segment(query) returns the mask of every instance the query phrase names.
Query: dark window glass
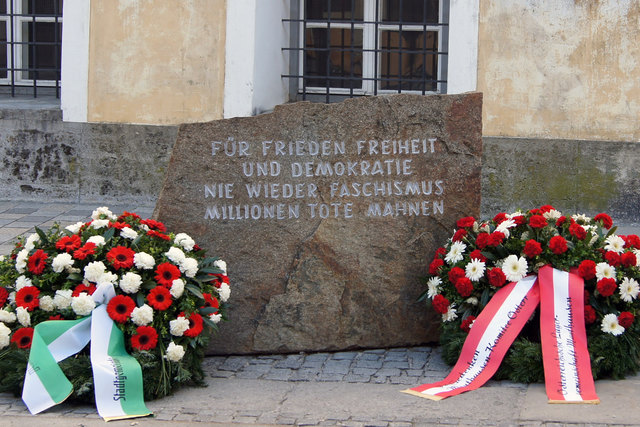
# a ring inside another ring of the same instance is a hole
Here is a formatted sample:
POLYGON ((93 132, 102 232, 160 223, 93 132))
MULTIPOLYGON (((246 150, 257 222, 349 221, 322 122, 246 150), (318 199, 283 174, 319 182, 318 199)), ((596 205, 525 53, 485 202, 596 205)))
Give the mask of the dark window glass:
POLYGON ((363 0, 330 0, 326 1, 314 0, 305 0, 305 11, 306 19, 311 20, 329 20, 329 18, 333 21, 349 21, 353 20, 358 21, 363 21, 363 0))
POLYGON ((408 24, 413 23, 421 24, 426 23, 438 23, 439 19, 439 0, 382 0, 382 22, 397 22, 401 21, 408 24))
POLYGON ((6 4, 6 0, 0 0, 0 14, 6 14, 7 12, 6 4))
POLYGON ((7 78, 7 52, 8 48, 7 43, 7 23, 4 21, 0 21, 0 78, 7 78))
POLYGON ((48 15, 55 15, 62 16, 62 10, 63 0, 22 0, 23 4, 23 14, 48 15))
POLYGON ((438 58, 437 51, 438 41, 436 32, 406 31, 381 31, 381 78, 380 89, 387 90, 398 90, 435 91, 437 87, 437 64, 438 58), (424 82, 423 79, 432 81, 424 82))
POLYGON ((62 24, 58 24, 51 22, 29 22, 24 24, 28 32, 28 37, 29 43, 23 50, 23 58, 28 59, 24 67, 29 69, 27 75, 29 79, 48 80, 60 80, 60 74, 61 49, 55 44, 61 40, 62 24))
POLYGON ((362 30, 341 29, 333 28, 329 30, 325 28, 308 28, 305 35, 306 40, 304 64, 305 86, 312 86, 361 89, 362 83, 362 30))

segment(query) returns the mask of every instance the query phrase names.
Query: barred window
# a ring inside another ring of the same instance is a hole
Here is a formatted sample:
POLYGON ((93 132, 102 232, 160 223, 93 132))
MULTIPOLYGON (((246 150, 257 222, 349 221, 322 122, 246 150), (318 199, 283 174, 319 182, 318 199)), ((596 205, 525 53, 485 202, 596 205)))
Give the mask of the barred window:
POLYGON ((62 20, 62 12, 63 0, 0 0, 0 79, 1 93, 13 96, 22 95, 60 97, 62 20))
POLYGON ((446 93, 448 29, 448 0, 292 0, 291 31, 291 46, 284 48, 290 52, 290 73, 282 77, 290 79, 292 97, 299 99, 322 100, 326 102, 338 101, 348 97, 389 93, 446 93))

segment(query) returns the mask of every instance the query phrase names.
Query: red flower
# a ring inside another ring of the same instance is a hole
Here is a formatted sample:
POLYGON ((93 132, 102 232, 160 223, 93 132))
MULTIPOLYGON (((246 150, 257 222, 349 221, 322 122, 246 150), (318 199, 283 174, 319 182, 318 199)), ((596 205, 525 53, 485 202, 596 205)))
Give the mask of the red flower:
POLYGON ((500 268, 496 267, 488 271, 487 274, 488 280, 491 285, 499 288, 503 286, 506 282, 506 277, 503 271, 500 268))
POLYGON ((607 251, 604 256, 606 261, 612 266, 615 267, 619 266, 621 263, 621 258, 619 254, 613 251, 607 251))
POLYGON ((553 236, 549 241, 549 247, 554 254, 558 255, 563 253, 567 251, 568 249, 566 240, 561 236, 553 236))
POLYGON ((595 322, 596 318, 596 313, 594 308, 590 305, 585 305, 584 310, 585 323, 587 324, 591 324, 595 322))
POLYGON ((130 212, 124 211, 117 219, 117 221, 122 221, 128 218, 138 219, 142 218, 138 215, 130 212))
POLYGON ((599 213, 601 214, 597 214, 594 218, 594 221, 601 221, 604 228, 609 229, 613 226, 613 222, 611 218, 608 214, 603 213, 599 213))
POLYGON ((90 295, 91 295, 95 292, 96 288, 97 287, 93 284, 88 285, 88 286, 82 283, 75 287, 75 288, 72 293, 72 296, 75 297, 79 296, 82 292, 84 292, 90 295))
POLYGON ((438 295, 435 295, 432 301, 432 305, 433 307, 438 313, 443 314, 447 313, 449 305, 449 300, 440 294, 436 294, 438 295))
POLYGON ((15 299, 17 306, 22 307, 28 310, 28 311, 32 311, 39 306, 39 301, 38 297, 40 292, 39 289, 34 286, 25 286, 16 292, 15 299))
POLYGON ((476 241, 476 245, 479 249, 483 249, 488 245, 489 239, 489 233, 483 232, 477 235, 476 241))
POLYGON ((569 227, 569 230, 570 234, 577 238, 579 240, 583 240, 585 239, 587 234, 586 233, 585 229, 581 225, 576 223, 572 223, 569 227))
POLYGON ((126 227, 128 227, 128 224, 121 222, 117 221, 119 222, 109 222, 109 226, 110 228, 114 228, 120 230, 121 230, 126 227))
POLYGON ((156 273, 155 278, 159 284, 167 287, 171 287, 174 280, 180 278, 181 274, 179 269, 174 265, 168 262, 160 264, 156 269, 156 273))
POLYGON ((203 320, 200 314, 194 312, 187 317, 182 313, 178 316, 183 316, 189 320, 189 328, 184 332, 184 336, 191 337, 196 337, 202 332, 203 328, 203 320))
POLYGON ((466 298, 466 297, 470 296, 473 291, 473 285, 470 280, 466 277, 463 277, 458 279, 455 283, 455 287, 458 292, 461 296, 466 298))
POLYGON ((465 272, 462 268, 458 267, 454 267, 449 271, 448 275, 449 281, 454 284, 456 283, 459 278, 465 277, 465 272))
POLYGON ((436 258, 431 263, 429 267, 429 274, 432 275, 437 275, 440 268, 444 265, 444 261, 442 259, 436 258))
POLYGON ((540 209, 539 209, 541 213, 545 213, 555 209, 553 206, 549 205, 545 205, 541 206, 540 209))
POLYGON ((597 282, 597 290, 603 297, 607 297, 612 295, 618 287, 614 278, 603 278, 597 282))
POLYGON ((529 220, 529 225, 533 228, 542 228, 548 225, 548 223, 546 219, 541 215, 532 215, 529 220))
POLYGON ((158 336, 157 332, 154 327, 148 326, 138 326, 135 333, 131 337, 131 343, 132 347, 138 350, 149 350, 155 348, 157 344, 158 336))
POLYGON ((589 280, 595 278, 596 274, 596 264, 593 260, 586 260, 582 261, 578 268, 578 274, 585 280, 589 280))
POLYGON ((172 298, 170 292, 166 287, 162 286, 155 286, 149 293, 147 297, 150 306, 158 310, 163 311, 167 309, 172 303, 172 298))
POLYGON ((470 315, 462 321, 460 328, 465 332, 469 332, 473 323, 476 319, 476 317, 471 315, 470 315))
POLYGON ((488 240, 488 245, 493 247, 497 247, 498 246, 503 242, 505 238, 505 234, 496 230, 489 235, 488 240))
POLYGON ((155 230, 150 230, 146 233, 148 236, 157 237, 161 239, 166 240, 168 240, 167 241, 171 239, 170 236, 167 235, 160 232, 158 232, 155 230))
POLYGON ((151 219, 146 219, 141 221, 141 223, 146 225, 152 230, 157 230, 161 232, 165 232, 166 230, 166 226, 161 222, 151 219))
MULTIPOLYGON (((205 304, 204 307, 220 308, 219 307, 219 302, 217 298, 212 295, 208 293, 202 293, 203 296, 205 300, 205 304)), ((213 313, 217 313, 217 309, 216 311, 213 313)))
POLYGON ((230 284, 228 276, 221 274, 213 274, 216 278, 215 280, 211 282, 216 288, 220 288, 222 283, 230 284))
POLYGON ((129 318, 136 305, 134 301, 131 297, 123 295, 117 295, 109 301, 107 307, 107 311, 110 317, 115 321, 119 323, 125 323, 129 318))
POLYGON ((440 258, 445 255, 446 255, 447 251, 444 247, 439 247, 436 251, 434 255, 434 259, 436 258, 440 258))
POLYGON ((566 221, 568 219, 564 216, 560 216, 556 221, 556 226, 559 227, 563 225, 566 221))
POLYGON ((529 258, 533 258, 538 255, 542 254, 542 248, 540 243, 535 240, 531 239, 526 242, 523 251, 525 255, 529 258))
POLYGON ((500 224, 502 222, 507 219, 507 217, 506 213, 498 213, 493 219, 493 220, 496 224, 500 224))
POLYGON ((28 268, 31 273, 38 275, 42 274, 46 266, 46 261, 49 255, 42 250, 43 249, 38 249, 34 254, 29 257, 28 264, 28 268))
POLYGON ((631 235, 621 236, 625 242, 625 248, 640 248, 640 237, 634 234, 631 235))
POLYGON ((464 229, 458 229, 455 233, 451 240, 454 242, 461 241, 467 235, 467 231, 464 229))
POLYGON ((62 315, 58 314, 59 315, 51 316, 47 319, 49 320, 64 320, 64 317, 62 315))
POLYGON ((633 324, 635 317, 632 313, 625 311, 626 312, 621 312, 619 316, 618 317, 618 322, 622 327, 627 328, 628 328, 633 324))
POLYGON ((464 217, 459 219, 456 224, 458 228, 461 228, 472 227, 475 222, 475 220, 473 217, 469 216, 470 217, 464 217))
POLYGON ((115 270, 122 268, 129 268, 133 266, 135 252, 131 249, 124 246, 117 246, 110 250, 106 255, 107 260, 111 262, 115 270))
POLYGON ((4 287, 0 287, 0 307, 4 306, 4 305, 8 299, 9 293, 4 287))
POLYGON ((637 259, 636 255, 632 252, 626 252, 621 255, 621 262, 624 267, 632 267, 636 265, 637 263, 637 259))
POLYGON ((16 331, 11 338, 11 342, 16 343, 17 347, 23 349, 30 348, 32 343, 32 339, 34 330, 30 326, 25 328, 21 328, 16 331))
POLYGON ((80 247, 81 245, 81 238, 75 234, 70 236, 65 236, 61 238, 57 241, 55 246, 57 249, 66 251, 68 253, 80 247))
POLYGON ((512 219, 516 224, 518 226, 524 225, 526 223, 526 219, 525 216, 521 215, 517 215, 517 216, 512 217, 512 219))
POLYGON ((476 249, 469 254, 471 260, 475 259, 479 260, 483 262, 486 262, 487 259, 486 258, 482 253, 480 250, 476 249))
POLYGON ((73 252, 73 257, 76 259, 80 260, 84 260, 87 256, 92 255, 96 254, 95 253, 96 244, 95 244, 91 242, 87 242, 82 247, 78 249, 73 252))

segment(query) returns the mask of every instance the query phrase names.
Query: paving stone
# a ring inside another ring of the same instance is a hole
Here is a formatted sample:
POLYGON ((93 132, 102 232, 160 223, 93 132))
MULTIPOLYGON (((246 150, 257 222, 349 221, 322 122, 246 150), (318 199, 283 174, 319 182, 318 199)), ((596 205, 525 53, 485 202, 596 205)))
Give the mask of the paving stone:
POLYGON ((210 377, 215 378, 230 378, 234 376, 236 372, 230 371, 223 371, 217 370, 210 373, 210 377))
POLYGON ((304 357, 301 355, 289 355, 282 360, 275 362, 274 367, 278 368, 282 368, 297 369, 301 367, 304 361, 304 357))
POLYGON ((356 358, 358 354, 357 352, 337 352, 339 353, 334 353, 331 357, 332 359, 337 360, 352 360, 356 358))
POLYGON ((379 369, 365 368, 352 368, 351 373, 355 375, 367 376, 371 376, 375 374, 378 370, 379 369))
POLYGON ((305 382, 315 380, 320 370, 312 369, 304 369, 304 368, 293 372, 292 375, 289 379, 289 381, 296 382, 305 382))
POLYGON ((401 370, 397 368, 382 368, 377 371, 376 376, 384 376, 389 377, 394 376, 398 376, 401 374, 401 370))
POLYGON ((345 376, 343 380, 350 383, 367 383, 371 380, 371 376, 369 375, 363 375, 349 374, 345 376))
POLYGON ((219 366, 218 370, 225 371, 231 371, 236 372, 248 365, 251 360, 251 358, 243 356, 230 356, 225 360, 223 364, 219 366))
POLYGON ((362 368, 377 369, 381 368, 383 364, 382 360, 364 360, 360 359, 355 362, 355 367, 358 368, 362 368))
POLYGON ((401 369, 408 369, 409 365, 408 361, 387 361, 385 360, 382 365, 383 370, 384 369, 390 369, 394 368, 401 369))
POLYGON ((373 361, 377 361, 382 359, 383 355, 369 352, 368 352, 369 351, 362 353, 359 358, 359 361, 368 360, 373 361))
POLYGON ((328 360, 325 364, 323 368, 323 373, 334 374, 344 374, 348 373, 351 365, 351 360, 328 360))
POLYGON ((342 381, 345 375, 344 374, 330 373, 323 373, 325 372, 318 374, 317 381, 332 382, 342 381))
POLYGON ((287 381, 292 375, 293 371, 290 369, 281 369, 273 368, 267 373, 263 376, 263 378, 268 380, 287 381))

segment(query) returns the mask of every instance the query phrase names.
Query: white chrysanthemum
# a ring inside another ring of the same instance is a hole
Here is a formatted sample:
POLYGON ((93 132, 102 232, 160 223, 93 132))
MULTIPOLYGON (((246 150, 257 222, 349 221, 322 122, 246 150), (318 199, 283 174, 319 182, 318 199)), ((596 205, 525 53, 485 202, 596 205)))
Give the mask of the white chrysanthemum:
POLYGON ((18 322, 19 323, 24 327, 29 327, 31 324, 31 320, 29 311, 26 308, 22 307, 17 307, 16 310, 16 315, 18 322))
POLYGON ((227 275, 227 264, 225 261, 221 260, 217 260, 214 262, 214 266, 222 271, 222 274, 227 275))
POLYGON ((102 285, 109 284, 115 285, 116 284, 118 280, 118 276, 112 272, 106 271, 102 274, 101 274, 96 282, 97 287, 98 286, 102 285))
POLYGON ((92 229, 99 229, 107 227, 109 224, 109 220, 107 219, 99 219, 97 220, 93 220, 90 225, 92 229))
POLYGON ((187 277, 191 278, 195 277, 198 270, 198 261, 193 258, 187 257, 180 263, 179 267, 180 271, 184 273, 187 277))
POLYGON ((89 281, 95 283, 99 280, 103 273, 105 273, 106 268, 104 264, 100 261, 92 261, 88 265, 84 267, 84 278, 89 281))
POLYGON ((182 316, 180 316, 175 319, 169 322, 170 329, 170 333, 175 336, 182 336, 189 327, 189 320, 182 316))
POLYGON ((171 247, 165 254, 169 260, 173 262, 174 264, 179 265, 184 261, 186 256, 182 250, 176 247, 171 247))
POLYGON ((55 305, 58 310, 62 310, 68 308, 71 303, 72 294, 72 290, 57 290, 54 296, 53 300, 55 305))
POLYGON ((194 245, 195 247, 195 242, 188 234, 184 233, 178 233, 175 237, 174 242, 182 247, 184 250, 189 251, 193 250, 194 245))
POLYGON ((18 252, 17 257, 16 255, 15 267, 18 273, 24 273, 27 266, 28 255, 28 251, 26 249, 22 249, 22 250, 18 252))
POLYGON ((104 206, 103 207, 99 207, 93 211, 91 217, 94 221, 100 219, 100 216, 103 215, 107 217, 107 219, 112 220, 112 221, 117 219, 117 216, 112 213, 108 207, 104 206))
POLYGON ((71 254, 65 252, 59 254, 53 259, 52 264, 52 268, 56 273, 60 273, 72 267, 74 263, 74 259, 72 258, 71 254))
POLYGON ((442 284, 442 280, 437 276, 432 276, 427 282, 428 289, 427 294, 428 298, 433 299, 434 296, 439 294, 440 292, 440 285, 442 284))
POLYGON ((451 304, 448 308, 447 312, 443 314, 442 313, 442 318, 443 322, 447 322, 455 320, 458 316, 457 315, 457 310, 453 307, 455 307, 455 304, 451 304))
POLYGON ((638 249, 634 249, 631 251, 635 254, 636 258, 636 267, 640 267, 640 250, 638 249))
POLYGON ((635 280, 631 278, 624 277, 622 281, 619 286, 619 292, 622 300, 626 302, 630 302, 637 297, 640 291, 640 284, 635 280))
POLYGON ((550 220, 556 221, 558 219, 562 216, 561 212, 558 211, 554 209, 544 213, 543 216, 545 219, 550 220))
POLYGON ((142 283, 142 277, 136 273, 130 272, 126 272, 122 277, 119 282, 120 288, 126 293, 137 293, 142 283))
POLYGON ((73 234, 77 234, 80 230, 80 229, 84 224, 84 222, 76 222, 76 223, 65 227, 65 229, 73 234))
POLYGON ((17 292, 13 291, 9 294, 8 300, 10 304, 14 304, 15 302, 15 297, 16 293, 17 292))
POLYGON ((45 311, 50 312, 54 310, 55 310, 55 305, 52 297, 48 295, 44 295, 39 297, 39 308, 45 311))
POLYGON ((465 300, 466 303, 474 306, 478 305, 478 298, 474 297, 470 297, 465 300))
POLYGON ((87 239, 87 242, 92 243, 93 243, 97 246, 103 246, 105 243, 106 242, 103 236, 95 235, 97 236, 92 236, 87 239))
POLYGON ((33 286, 32 280, 23 275, 21 275, 16 279, 15 284, 15 291, 18 291, 25 287, 29 286, 33 286))
POLYGON ((12 312, 8 311, 4 309, 0 309, 0 322, 7 323, 12 323, 16 321, 16 314, 12 312))
POLYGON ((619 254, 623 253, 624 249, 625 241, 620 236, 616 235, 609 235, 605 240, 605 244, 604 249, 608 251, 613 251, 619 254))
POLYGON ((527 273, 528 265, 525 257, 518 257, 515 255, 509 255, 504 261, 502 268, 507 280, 511 282, 516 282, 522 279, 527 273))
POLYGON ((516 222, 512 219, 508 219, 503 221, 497 226, 495 231, 497 231, 502 232, 505 236, 507 239, 510 235, 509 229, 517 226, 516 222))
POLYGON ((445 261, 451 265, 452 265, 462 260, 465 249, 466 251, 466 246, 463 242, 457 241, 458 242, 453 242, 451 246, 449 251, 445 257, 445 261))
POLYGON ((131 319, 133 323, 139 326, 149 325, 153 320, 153 309, 146 304, 139 307, 134 308, 131 314, 131 319))
POLYGON ((11 329, 2 323, 0 323, 0 349, 7 348, 5 347, 9 346, 10 342, 11 329))
POLYGON ((81 316, 85 316, 90 315, 94 308, 96 304, 92 297, 86 292, 82 292, 77 296, 71 298, 71 308, 77 315, 81 316))
POLYGON ((608 313, 610 314, 605 315, 602 321, 601 326, 601 330, 606 333, 609 333, 615 336, 622 334, 626 329, 618 323, 618 319, 616 315, 612 313, 608 313))
POLYGON ((154 257, 144 252, 137 252, 134 256, 134 264, 137 268, 142 269, 152 269, 155 265, 155 261, 154 257))
POLYGON ((168 346, 166 352, 166 356, 165 356, 169 361, 173 362, 177 362, 181 360, 184 356, 185 352, 184 347, 181 345, 177 345, 173 342, 171 342, 168 346))
POLYGON ((170 290, 171 295, 176 299, 180 298, 183 294, 185 286, 185 282, 181 279, 175 279, 172 283, 170 290))
POLYGON ((598 281, 604 278, 616 278, 616 271, 614 267, 605 262, 601 262, 601 263, 596 264, 596 277, 598 281))
POLYGON ((480 280, 484 276, 485 268, 485 263, 478 259, 473 259, 465 266, 465 276, 470 280, 476 282, 480 280))
POLYGON ((127 239, 133 240, 137 238, 138 237, 138 233, 131 228, 129 227, 124 227, 120 232, 120 236, 127 239))
POLYGON ((217 313, 213 313, 215 314, 210 314, 209 317, 212 322, 216 323, 216 324, 220 322, 222 318, 221 314, 217 313))
POLYGON ((35 244, 39 242, 40 242, 40 238, 38 234, 37 233, 33 233, 26 239, 24 247, 29 252, 35 248, 35 244))
POLYGON ((229 284, 223 283, 218 290, 220 298, 222 302, 226 302, 230 297, 231 292, 229 284))
POLYGON ((591 222, 591 218, 583 214, 574 214, 576 215, 572 215, 572 219, 574 219, 577 223, 582 224, 588 224, 591 222))

